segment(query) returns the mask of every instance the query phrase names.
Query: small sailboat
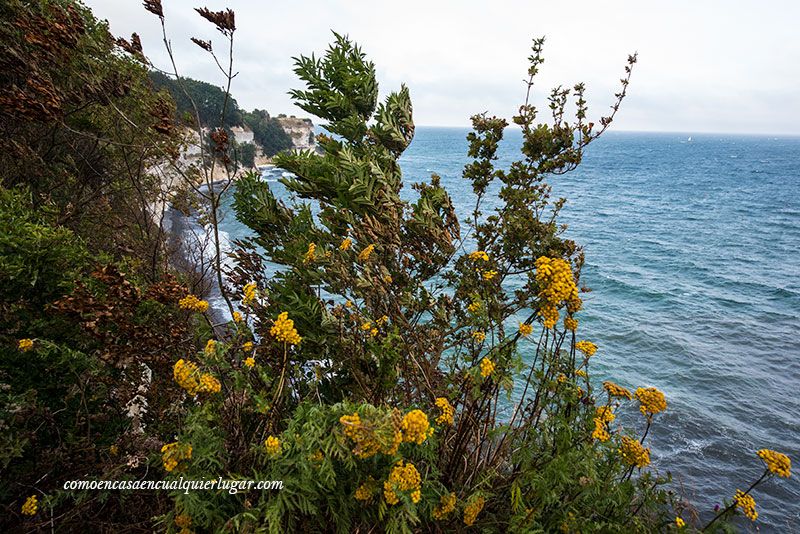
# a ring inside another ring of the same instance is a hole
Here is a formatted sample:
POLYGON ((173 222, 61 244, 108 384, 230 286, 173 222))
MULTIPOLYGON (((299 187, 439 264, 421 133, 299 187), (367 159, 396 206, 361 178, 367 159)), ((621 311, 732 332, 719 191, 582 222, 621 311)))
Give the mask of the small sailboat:
POLYGON ((692 138, 690 135, 687 140, 687 142, 692 142, 692 138))

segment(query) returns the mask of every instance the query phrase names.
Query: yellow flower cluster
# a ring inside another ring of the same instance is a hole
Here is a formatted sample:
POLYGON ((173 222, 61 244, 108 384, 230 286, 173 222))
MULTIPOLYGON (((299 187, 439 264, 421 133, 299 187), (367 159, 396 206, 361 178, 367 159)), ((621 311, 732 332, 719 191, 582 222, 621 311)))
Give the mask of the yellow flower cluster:
POLYGON ((244 343, 243 342, 242 349, 244 352, 250 352, 254 349, 254 345, 252 341, 248 341, 244 343))
POLYGON ((188 529, 192 524, 192 520, 190 516, 186 514, 180 514, 176 516, 174 521, 176 526, 180 527, 182 529, 188 529))
POLYGON ((291 345, 295 345, 301 343, 301 338, 294 326, 294 321, 288 318, 288 312, 281 312, 270 330, 270 334, 278 340, 278 341, 287 343, 291 345))
POLYGON ((483 378, 489 377, 494 372, 495 368, 495 364, 491 360, 487 358, 483 358, 480 363, 480 373, 483 378))
POLYGON ((564 325, 567 330, 574 332, 577 330, 578 324, 578 320, 573 317, 569 315, 567 315, 564 319, 564 325))
POLYGON ((455 510, 456 500, 456 494, 451 492, 440 497, 440 500, 438 505, 434 507, 432 514, 433 519, 438 520, 444 519, 455 510))
POLYGON ((358 487, 355 492, 355 499, 361 501, 369 501, 372 497, 374 492, 375 486, 374 481, 371 476, 369 479, 358 487))
POLYGON ((346 251, 350 249, 352 245, 352 240, 349 238, 345 238, 341 243, 339 246, 339 250, 344 251, 346 251))
POLYGON ((632 395, 629 390, 610 381, 604 381, 603 386, 609 395, 609 396, 619 398, 624 398, 628 400, 632 400, 632 395))
POLYGON ((608 431, 608 425, 615 420, 615 415, 609 406, 601 406, 596 408, 596 415, 594 419, 595 428, 592 434, 593 439, 603 442, 610 440, 610 434, 608 431))
POLYGON ((166 471, 170 472, 177 468, 181 461, 192 459, 192 446, 188 444, 182 444, 179 442, 174 442, 172 443, 166 444, 161 448, 162 456, 162 462, 166 471))
POLYGON ((595 354, 597 350, 597 346, 593 342, 582 340, 575 343, 575 349, 580 351, 586 355, 587 357, 591 357, 595 354))
POLYGON ((179 300, 179 308, 189 310, 201 313, 207 312, 209 306, 208 302, 204 300, 200 300, 197 296, 190 294, 179 300))
POLYGON ((524 337, 526 337, 530 335, 533 331, 533 327, 531 324, 523 323, 519 323, 519 333, 524 337))
POLYGON ((20 339, 18 342, 18 349, 22 352, 26 352, 32 349, 34 344, 33 340, 25 338, 26 339, 20 339))
POLYGON ((237 323, 241 322, 243 318, 241 313, 238 311, 234 311, 232 315, 232 320, 236 323, 237 323))
POLYGON ((411 500, 415 503, 419 502, 421 498, 421 477, 415 466, 410 461, 404 464, 402 460, 393 467, 388 479, 384 484, 384 498, 388 504, 393 505, 399 503, 398 491, 406 492, 410 491, 411 500))
POLYGON ((473 525, 478 515, 482 510, 485 504, 485 499, 481 495, 476 497, 472 498, 465 508, 464 511, 463 521, 465 525, 469 526, 473 525))
POLYGON ((679 529, 683 529, 681 528, 685 527, 685 521, 680 517, 676 517, 675 521, 676 527, 679 529))
POLYGON ((370 244, 361 251, 358 256, 358 259, 365 262, 369 260, 370 257, 374 250, 375 246, 374 244, 370 244))
POLYGON ((247 283, 243 288, 243 293, 242 304, 246 306, 249 305, 255 301, 257 292, 257 287, 255 282, 247 283))
POLYGON ((481 309, 481 305, 480 301, 474 300, 467 306, 467 310, 471 313, 476 313, 481 309))
POLYGON ((306 264, 315 261, 315 256, 316 244, 312 242, 313 243, 309 243, 307 251, 304 256, 303 263, 306 264))
POLYGON ((484 332, 480 331, 476 331, 471 334, 473 338, 477 343, 481 343, 486 339, 486 335, 484 332))
POLYGON ((756 510, 756 503, 752 496, 741 491, 742 490, 737 489, 733 499, 737 507, 742 509, 744 515, 752 521, 756 521, 758 514, 756 510))
POLYGON ((415 409, 405 415, 401 423, 402 437, 403 442, 413 442, 419 445, 423 443, 427 438, 429 434, 430 425, 426 414, 419 409, 415 409))
POLYGON ((38 509, 38 499, 36 495, 32 495, 27 498, 25 502, 21 508, 21 514, 26 515, 32 516, 36 514, 38 509))
POLYGON ((539 286, 539 297, 542 301, 539 313, 542 317, 546 328, 553 328, 558 321, 559 317, 558 307, 565 301, 567 305, 567 309, 570 314, 577 312, 582 305, 569 263, 562 259, 543 256, 537 259, 535 263, 536 269, 536 280, 539 286))
POLYGON ((206 356, 210 356, 216 353, 217 343, 217 341, 213 339, 209 339, 204 349, 204 353, 206 356))
POLYGON ((201 373, 195 363, 181 359, 176 362, 173 371, 173 376, 178 385, 192 395, 207 393, 218 393, 221 389, 221 384, 214 376, 208 373, 201 373))
POLYGON ((243 362, 245 366, 249 368, 253 368, 255 365, 255 359, 252 357, 248 357, 243 362))
POLYGON ((583 369, 578 369, 575 371, 575 375, 583 378, 587 378, 587 372, 583 369))
POLYGON ((378 438, 375 432, 367 426, 363 424, 358 413, 342 416, 339 420, 343 427, 344 434, 355 443, 354 454, 363 459, 371 457, 380 452, 389 455, 395 454, 399 445, 403 440, 403 436, 400 428, 395 427, 391 434, 391 443, 382 443, 378 438))
POLYGON ((496 270, 489 270, 485 271, 482 271, 481 275, 484 280, 489 281, 491 280, 498 274, 496 270))
POLYGON ((275 456, 279 454, 281 447, 280 440, 276 437, 271 435, 267 437, 264 443, 265 448, 267 453, 271 456, 275 456))
POLYGON ((636 399, 640 402, 640 410, 642 414, 648 416, 656 414, 666 410, 667 406, 664 394, 653 386, 649 388, 637 388, 635 395, 636 399))
POLYGON ((479 261, 479 260, 487 262, 489 261, 489 257, 488 254, 484 251, 475 251, 469 254, 469 256, 470 260, 475 261, 479 261))
POLYGON ((623 460, 626 464, 640 468, 646 467, 650 462, 650 448, 644 448, 638 440, 626 436, 622 436, 622 443, 619 449, 619 452, 623 460))
POLYGON ((791 461, 789 457, 776 451, 767 449, 760 449, 757 453, 760 458, 764 461, 769 471, 781 477, 788 478, 791 474, 791 461))
POLYGON ((435 405, 443 412, 436 419, 436 423, 441 425, 444 424, 448 425, 452 425, 454 421, 454 415, 455 411, 453 407, 450 403, 447 398, 443 397, 439 397, 435 399, 435 405))

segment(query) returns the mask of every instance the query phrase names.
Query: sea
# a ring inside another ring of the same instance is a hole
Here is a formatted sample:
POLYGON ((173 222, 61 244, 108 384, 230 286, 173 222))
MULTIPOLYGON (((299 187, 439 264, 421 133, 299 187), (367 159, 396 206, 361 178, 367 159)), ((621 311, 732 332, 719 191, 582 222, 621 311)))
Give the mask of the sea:
MULTIPOLYGON (((654 386, 666 393, 668 411, 658 415, 647 440, 655 470, 673 477, 671 488, 698 508, 702 519, 712 518, 714 508, 759 477, 764 469, 755 451, 765 447, 785 453, 795 461, 793 478, 768 480, 754 491, 759 518, 752 526, 747 519, 739 523, 743 531, 800 532, 800 137, 675 133, 634 133, 609 131, 587 148, 582 163, 576 171, 550 179, 555 197, 568 198, 559 220, 568 225, 565 236, 583 245, 587 257, 580 282, 592 290, 582 295, 586 307, 580 313, 579 337, 595 342, 600 348, 591 361, 593 381, 612 380, 628 388, 654 386)), ((475 204, 470 183, 460 176, 467 159, 467 128, 420 127, 401 161, 406 186, 403 195, 412 200, 411 182, 427 181, 432 173, 438 174, 463 218, 475 204)), ((503 169, 520 157, 521 132, 509 127, 499 150, 497 166, 503 169)), ((248 229, 229 212, 221 225, 228 240, 248 235, 248 229)), ((642 419, 633 404, 617 420, 628 428, 641 431, 642 419)), ((280 197, 285 195, 278 168, 263 172, 280 197)), ((487 202, 487 210, 498 203, 496 186, 487 202)))

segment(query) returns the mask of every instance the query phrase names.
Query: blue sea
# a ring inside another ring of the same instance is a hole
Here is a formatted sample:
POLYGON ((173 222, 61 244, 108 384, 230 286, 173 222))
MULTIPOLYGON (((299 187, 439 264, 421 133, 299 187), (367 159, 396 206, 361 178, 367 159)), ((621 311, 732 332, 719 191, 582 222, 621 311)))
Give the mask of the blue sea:
MULTIPOLYGON (((761 531, 800 533, 800 250, 800 138, 717 135, 628 133, 609 132, 589 147, 578 170, 551 180, 556 195, 569 198, 560 220, 569 225, 566 235, 584 246, 587 259, 581 281, 593 291, 583 294, 585 308, 580 315, 580 336, 600 346, 592 362, 595 381, 611 379, 627 387, 654 386, 665 392, 670 407, 658 419, 648 439, 656 469, 674 474, 673 488, 699 508, 705 518, 738 488, 745 490, 763 471, 755 450, 772 447, 794 459, 794 478, 769 480, 755 491, 761 531)), ((415 139, 401 159, 406 184, 428 179, 431 173, 439 174, 463 217, 475 203, 470 184, 460 176, 467 159, 466 128, 417 128, 415 139)), ((503 168, 519 157, 520 131, 507 128, 498 163, 503 168)), ((246 227, 229 216, 222 227, 232 238, 244 235, 246 227)), ((619 420, 632 427, 642 422, 633 409, 619 420)))

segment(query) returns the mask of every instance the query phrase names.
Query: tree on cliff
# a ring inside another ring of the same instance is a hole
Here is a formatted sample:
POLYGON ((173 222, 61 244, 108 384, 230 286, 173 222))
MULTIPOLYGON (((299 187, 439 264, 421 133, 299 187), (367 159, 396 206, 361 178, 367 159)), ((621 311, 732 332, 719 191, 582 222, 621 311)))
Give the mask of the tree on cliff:
MULTIPOLYGON (((212 84, 187 77, 181 77, 181 88, 177 81, 158 71, 150 71, 150 77, 156 89, 166 89, 175 101, 178 119, 189 124, 195 123, 195 107, 201 123, 205 125, 219 123, 225 101, 225 91, 212 84)), ((223 126, 228 128, 242 125, 242 112, 234 98, 229 94, 223 126)))
POLYGON ((255 109, 251 112, 243 114, 244 123, 251 128, 254 134, 254 140, 261 146, 265 156, 271 157, 282 151, 293 148, 293 142, 290 136, 283 128, 278 120, 271 117, 266 110, 255 109))

